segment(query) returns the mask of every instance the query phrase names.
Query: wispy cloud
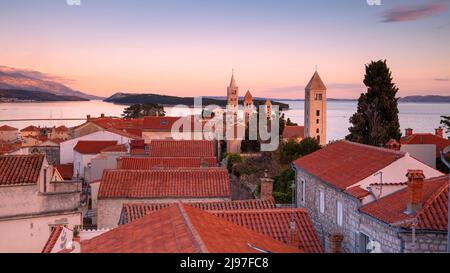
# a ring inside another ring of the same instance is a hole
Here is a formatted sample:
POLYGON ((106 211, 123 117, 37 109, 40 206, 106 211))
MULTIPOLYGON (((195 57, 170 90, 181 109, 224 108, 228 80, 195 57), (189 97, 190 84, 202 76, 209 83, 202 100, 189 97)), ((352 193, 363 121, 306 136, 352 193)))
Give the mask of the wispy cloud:
POLYGON ((450 81, 450 79, 448 78, 435 78, 434 81, 446 81, 444 82, 450 81))
POLYGON ((8 74, 8 76, 13 77, 19 77, 23 76, 35 79, 43 80, 48 81, 53 81, 64 84, 71 84, 75 82, 75 80, 74 80, 59 76, 32 70, 27 69, 23 69, 13 68, 5 66, 0 65, 0 72, 3 72, 4 74, 8 74))
POLYGON ((392 22, 399 22, 416 20, 425 17, 431 16, 440 13, 445 12, 448 8, 448 4, 441 2, 439 3, 432 3, 423 5, 411 6, 403 6, 391 9, 386 12, 383 16, 383 22, 389 23, 392 22))

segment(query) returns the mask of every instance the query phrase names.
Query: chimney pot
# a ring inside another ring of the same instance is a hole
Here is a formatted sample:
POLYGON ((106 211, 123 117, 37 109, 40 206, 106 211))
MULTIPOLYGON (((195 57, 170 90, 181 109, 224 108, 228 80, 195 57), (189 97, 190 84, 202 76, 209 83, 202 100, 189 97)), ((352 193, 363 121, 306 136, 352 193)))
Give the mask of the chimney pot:
POLYGON ((259 179, 261 180, 260 187, 260 198, 263 199, 268 199, 272 198, 273 186, 274 180, 270 178, 266 177, 259 179))
POLYGON ((333 253, 340 253, 344 252, 342 250, 343 235, 339 234, 331 234, 330 236, 329 234, 330 248, 330 252, 333 253))
POLYGON ((409 128, 405 129, 405 136, 407 137, 412 135, 413 133, 413 129, 409 128))
POLYGON ((436 128, 435 131, 435 135, 442 138, 444 137, 444 132, 443 128, 439 127, 440 128, 436 128))
POLYGON ((407 174, 408 180, 408 193, 409 199, 406 212, 408 214, 412 214, 416 212, 422 208, 423 189, 424 181, 425 176, 424 175, 422 170, 408 170, 407 174))

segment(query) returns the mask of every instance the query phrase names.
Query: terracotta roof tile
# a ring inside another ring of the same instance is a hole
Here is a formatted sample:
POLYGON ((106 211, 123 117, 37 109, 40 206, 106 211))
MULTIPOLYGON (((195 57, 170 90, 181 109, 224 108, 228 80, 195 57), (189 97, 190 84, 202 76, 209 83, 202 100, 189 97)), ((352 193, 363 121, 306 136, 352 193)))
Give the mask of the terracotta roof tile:
POLYGON ((175 117, 146 116, 144 119, 143 125, 143 129, 148 130, 156 130, 160 131, 162 130, 166 131, 170 131, 174 123, 182 117, 175 117))
POLYGON ((78 141, 74 148, 73 149, 78 152, 82 154, 96 154, 100 153, 103 149, 117 144, 117 141, 78 141))
MULTIPOLYGON (((193 207, 208 211, 244 210, 267 209, 272 209, 276 208, 276 206, 273 199, 253 199, 251 200, 220 201, 208 202, 189 202, 188 204, 193 207)), ((123 205, 121 216, 121 224, 125 224, 136 220, 150 213, 167 207, 171 205, 171 203, 128 203, 123 205)))
POLYGON ((397 151, 381 148, 345 141, 338 141, 328 145, 320 150, 295 160, 294 163, 298 168, 303 170, 338 188, 343 190, 369 176, 404 156, 404 153, 397 151))
POLYGON ((116 145, 110 146, 105 148, 100 151, 102 152, 127 152, 127 148, 126 145, 122 144, 118 144, 116 145))
POLYGON ((68 163, 70 164, 60 164, 54 165, 54 168, 58 170, 63 179, 67 180, 71 180, 73 178, 73 174, 74 170, 73 163, 68 163))
MULTIPOLYGON (((448 215, 448 189, 449 179, 447 175, 438 177, 427 179, 425 179, 423 189, 422 208, 416 214, 405 214, 409 200, 408 188, 403 189, 393 193, 378 200, 368 204, 360 208, 360 212, 367 214, 388 224, 393 224, 407 219, 418 218, 418 229, 435 230, 447 231, 448 215)), ((404 228, 409 228, 408 224, 403 225, 404 228)))
POLYGON ((402 145, 407 144, 435 144, 436 146, 436 157, 439 157, 442 150, 443 150, 448 146, 450 146, 450 140, 440 137, 430 133, 418 133, 403 137, 399 140, 402 145))
POLYGON ((153 157, 214 157, 215 155, 214 142, 209 140, 152 140, 150 147, 150 156, 153 157))
POLYGON ((69 130, 66 126, 62 125, 62 126, 57 127, 56 126, 55 131, 60 132, 67 132, 69 130))
POLYGON ((31 126, 28 126, 20 130, 21 132, 25 132, 29 131, 32 132, 30 131, 36 132, 36 131, 40 132, 40 128, 33 125, 29 125, 31 126))
POLYGON ((63 226, 59 225, 57 226, 55 226, 48 239, 41 253, 51 253, 55 245, 58 240, 61 233, 63 229, 63 226))
POLYGON ((33 184, 37 183, 40 173, 41 168, 44 160, 44 155, 40 154, 36 154, 34 155, 18 155, 0 156, 0 186, 10 185, 27 184, 33 184))
POLYGON ((4 126, 0 126, 0 131, 16 131, 19 129, 6 125, 2 125, 4 126))
POLYGON ((202 165, 208 167, 216 167, 217 165, 215 157, 199 158, 201 157, 122 157, 122 169, 147 170, 157 168, 189 168, 202 167, 202 165))
POLYGON ((110 170, 104 171, 97 198, 196 198, 230 198, 230 189, 229 176, 227 170, 222 168, 198 168, 196 169, 134 170, 110 170))
POLYGON ((356 186, 349 188, 345 190, 345 192, 359 199, 361 199, 369 195, 370 195, 370 193, 369 191, 364 189, 359 186, 356 186))
POLYGON ((304 126, 285 126, 282 137, 287 139, 298 138, 304 138, 304 126))
POLYGON ((133 222, 126 224, 81 243, 81 252, 86 253, 180 253, 252 253, 259 252, 248 246, 250 244, 271 252, 302 252, 298 248, 287 245, 273 239, 237 225, 218 217, 188 205, 176 204, 150 214, 133 222))

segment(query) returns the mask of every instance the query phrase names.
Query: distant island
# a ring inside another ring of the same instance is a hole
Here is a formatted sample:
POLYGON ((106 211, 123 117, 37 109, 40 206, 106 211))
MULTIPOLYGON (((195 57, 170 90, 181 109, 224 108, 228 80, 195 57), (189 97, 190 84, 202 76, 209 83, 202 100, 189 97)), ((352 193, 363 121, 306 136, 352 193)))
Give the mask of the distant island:
POLYGON ((428 95, 424 96, 408 96, 399 99, 399 102, 421 103, 450 103, 450 96, 449 96, 428 95))
POLYGON ((0 102, 33 102, 56 101, 88 101, 89 99, 74 96, 62 95, 56 95, 51 93, 39 91, 20 90, 14 89, 0 89, 0 102))
MULTIPOLYGON (((143 103, 151 103, 160 104, 164 106, 185 105, 190 106, 194 106, 194 97, 181 97, 164 95, 154 94, 143 94, 121 93, 117 93, 108 98, 104 99, 105 102, 110 102, 118 104, 125 104, 127 105, 143 103)), ((215 105, 223 107, 227 105, 226 99, 220 99, 208 97, 203 97, 202 101, 203 105, 215 105)), ((285 110, 289 109, 289 104, 273 101, 272 102, 273 105, 278 105, 281 110, 285 110)), ((260 105, 265 103, 265 100, 261 99, 255 99, 254 102, 255 105, 260 105)), ((242 99, 240 99, 240 103, 242 103, 242 99)))

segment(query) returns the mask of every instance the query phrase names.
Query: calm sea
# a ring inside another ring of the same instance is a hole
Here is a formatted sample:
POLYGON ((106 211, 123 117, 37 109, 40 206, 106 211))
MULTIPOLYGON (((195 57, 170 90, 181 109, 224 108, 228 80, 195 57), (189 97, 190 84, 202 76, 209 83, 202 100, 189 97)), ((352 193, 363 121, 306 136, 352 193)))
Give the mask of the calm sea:
MULTIPOLYGON (((32 103, 0 103, 0 120, 19 119, 38 119, 84 118, 89 114, 94 117, 98 116, 103 113, 108 116, 120 116, 125 106, 99 101, 85 101, 81 102, 54 102, 32 103)), ((399 103, 399 114, 401 128, 403 133, 405 128, 412 128, 417 132, 433 132, 439 125, 441 115, 450 115, 450 104, 404 103, 399 103)), ((333 101, 328 103, 328 140, 341 139, 348 134, 349 120, 350 116, 356 111, 357 103, 352 101, 339 102, 333 101)), ((0 121, 0 126, 6 124, 21 129, 31 124, 39 126, 57 126, 61 125, 74 126, 81 124, 82 120, 51 120, 47 121, 12 121, 4 122, 0 121)), ((290 104, 290 110, 286 111, 286 116, 291 118, 292 121, 303 124, 304 114, 304 101, 280 101, 290 104)), ((167 114, 173 116, 190 114, 192 110, 180 109, 181 108, 166 107, 167 114)), ((198 113, 201 111, 194 111, 198 113)))

